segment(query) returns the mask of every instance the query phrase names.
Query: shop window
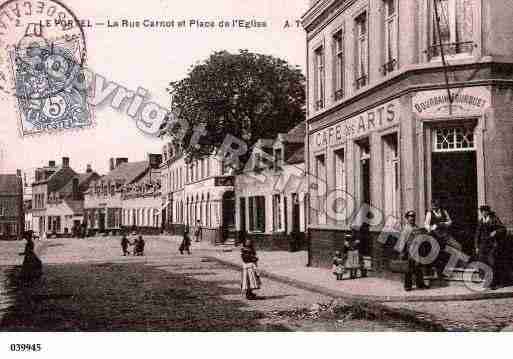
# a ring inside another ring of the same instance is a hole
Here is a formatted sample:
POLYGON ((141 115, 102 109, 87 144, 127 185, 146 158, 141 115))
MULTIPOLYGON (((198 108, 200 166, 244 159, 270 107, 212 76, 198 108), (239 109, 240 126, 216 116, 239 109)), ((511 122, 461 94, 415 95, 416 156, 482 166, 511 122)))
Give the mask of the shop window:
POLYGON ((273 195, 273 227, 274 231, 279 231, 283 230, 283 216, 281 200, 281 196, 280 194, 277 194, 273 195))
POLYGON ((397 68, 398 60, 398 33, 397 6, 398 0, 383 0, 384 18, 384 56, 384 63, 382 67, 382 71, 384 75, 395 70, 397 68))
POLYGON ((428 49, 428 56, 431 58, 441 56, 442 48, 445 55, 454 55, 468 53, 472 53, 474 46, 474 0, 438 0, 433 2, 436 6, 432 4, 431 9, 431 45, 428 49))
POLYGON ((367 139, 356 142, 359 152, 359 168, 357 182, 359 187, 360 204, 370 204, 371 199, 370 192, 370 179, 371 175, 370 162, 370 146, 369 141, 370 140, 367 139))
POLYGON ((256 196, 254 197, 249 197, 249 230, 252 232, 265 232, 265 196, 256 196))
POLYGON ((319 110, 325 107, 325 56, 324 47, 320 45, 314 52, 314 100, 315 110, 319 110))
POLYGON ((355 19, 356 48, 355 55, 356 55, 355 68, 355 85, 356 89, 360 89, 368 84, 368 27, 367 14, 368 13, 364 12, 355 19))
POLYGON ((393 216, 396 218, 400 218, 400 208, 399 210, 400 199, 399 182, 400 184, 399 158, 398 137, 396 133, 394 133, 383 137, 383 141, 384 171, 383 175, 384 201, 383 209, 386 216, 393 216))
POLYGON ((332 39, 333 49, 333 80, 334 98, 336 102, 344 97, 345 79, 344 43, 343 31, 339 30, 334 34, 332 39))
POLYGON ((344 149, 339 149, 334 152, 335 163, 334 180, 336 190, 346 191, 346 183, 345 160, 345 153, 344 149))
POLYGON ((314 189, 315 197, 315 204, 314 209, 317 210, 318 220, 318 224, 326 224, 326 193, 327 195, 326 186, 327 181, 326 174, 327 174, 326 167, 326 159, 324 154, 315 157, 315 185, 314 189))
POLYGON ((469 127, 455 127, 451 128, 439 128, 435 129, 435 134, 433 137, 433 151, 436 152, 465 151, 474 149, 474 133, 473 128, 469 127))

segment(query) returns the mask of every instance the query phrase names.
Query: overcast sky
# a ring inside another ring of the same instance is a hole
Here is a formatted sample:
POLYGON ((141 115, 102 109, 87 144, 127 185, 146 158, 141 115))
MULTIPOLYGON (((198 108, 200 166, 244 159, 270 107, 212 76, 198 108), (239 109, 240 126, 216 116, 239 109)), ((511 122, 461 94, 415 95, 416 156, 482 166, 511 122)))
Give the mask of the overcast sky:
MULTIPOLYGON (((153 29, 95 28, 86 29, 88 53, 87 66, 108 79, 135 91, 139 86, 149 90, 153 101, 168 107, 169 101, 165 89, 170 81, 182 79, 191 65, 208 57, 213 51, 220 50, 236 51, 242 49, 278 56, 304 69, 305 57, 305 34, 301 27, 296 27, 295 23, 307 9, 309 0, 189 0, 185 1, 163 0, 127 1, 69 0, 65 2, 78 17, 94 21, 137 20, 151 19, 160 20, 187 20, 212 21, 240 19, 263 21, 267 23, 267 28, 251 29, 206 29, 196 28, 157 30, 153 29), (289 28, 283 28, 287 19, 293 26, 289 28)), ((19 136, 17 114, 14 99, 2 99, 2 119, 0 123, 0 172, 13 172, 17 167, 30 172, 36 167, 47 164, 48 160, 55 160, 60 163, 63 156, 71 157, 71 167, 82 173, 89 162, 101 174, 106 173, 109 157, 128 157, 130 161, 144 160, 147 152, 160 152, 163 141, 143 135, 136 127, 133 120, 124 113, 103 107, 95 111, 96 126, 91 129, 75 131, 63 131, 57 134, 23 137, 19 136)))

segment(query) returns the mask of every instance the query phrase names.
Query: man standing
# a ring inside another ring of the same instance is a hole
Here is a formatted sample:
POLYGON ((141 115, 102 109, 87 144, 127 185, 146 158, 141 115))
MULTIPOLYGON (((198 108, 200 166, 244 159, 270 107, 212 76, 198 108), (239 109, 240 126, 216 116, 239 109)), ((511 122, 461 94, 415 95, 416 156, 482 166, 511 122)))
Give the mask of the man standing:
POLYGON ((420 233, 421 229, 416 224, 416 215, 415 211, 408 211, 405 215, 407 222, 401 233, 400 241, 405 245, 402 252, 402 258, 407 258, 408 262, 408 268, 404 278, 404 289, 409 292, 412 288, 413 280, 412 276, 415 276, 416 289, 424 289, 428 288, 424 282, 423 270, 422 265, 413 255, 420 254, 418 250, 412 252, 412 245, 416 235, 420 233))
POLYGON ((488 205, 484 205, 479 208, 481 216, 476 232, 475 239, 475 247, 477 256, 479 261, 484 263, 491 267, 493 276, 490 286, 491 289, 496 289, 498 285, 504 284, 505 280, 506 272, 508 269, 504 262, 505 262, 501 256, 505 252, 501 249, 506 233, 506 229, 500 220, 491 209, 488 205))
POLYGON ((127 256, 129 253, 128 249, 129 241, 126 235, 127 234, 123 234, 122 238, 121 239, 121 244, 123 256, 127 256))

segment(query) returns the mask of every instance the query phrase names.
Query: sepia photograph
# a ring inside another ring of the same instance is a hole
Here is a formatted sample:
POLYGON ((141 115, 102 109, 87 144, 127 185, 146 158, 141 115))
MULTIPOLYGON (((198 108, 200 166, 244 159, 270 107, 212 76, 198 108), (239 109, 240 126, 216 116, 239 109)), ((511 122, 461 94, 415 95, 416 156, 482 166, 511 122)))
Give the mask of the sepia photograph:
MULTIPOLYGON (((425 336, 455 333, 513 332, 513 149, 513 3, 509 0, 192 0, 101 1, 57 0, 7 0, 0 3, 0 313, 1 348, 10 358, 21 352, 50 353, 48 338, 67 342, 69 332, 101 341, 94 333, 127 335, 122 353, 130 353, 130 342, 148 339, 151 332, 164 341, 175 332, 174 344, 201 347, 190 333, 203 334, 212 343, 232 343, 236 332, 244 339, 234 358, 255 346, 255 354, 266 347, 262 332, 273 333, 275 346, 306 345, 321 332, 332 346, 357 332, 364 347, 372 334, 395 333, 399 347, 414 332, 425 336), (304 333, 285 342, 279 342, 285 332, 304 333), (51 335, 16 340, 32 333, 51 335)), ((330 350, 309 355, 299 350, 298 357, 338 355, 330 350)), ((359 355, 361 349, 339 355, 359 355)))

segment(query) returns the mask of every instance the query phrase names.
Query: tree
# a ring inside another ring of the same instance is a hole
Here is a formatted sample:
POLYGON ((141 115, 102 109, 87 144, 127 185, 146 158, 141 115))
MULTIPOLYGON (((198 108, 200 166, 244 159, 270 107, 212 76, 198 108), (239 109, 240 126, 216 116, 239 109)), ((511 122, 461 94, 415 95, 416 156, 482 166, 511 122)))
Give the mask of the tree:
POLYGON ((184 79, 169 84, 173 102, 172 112, 189 124, 188 129, 181 137, 181 143, 188 159, 198 158, 212 153, 219 148, 228 134, 245 141, 249 148, 260 138, 274 138, 278 132, 286 132, 295 125, 304 120, 305 88, 305 78, 298 67, 293 68, 286 61, 272 56, 253 53, 242 49, 236 55, 225 51, 215 52, 207 60, 192 67, 184 79), (204 126, 206 133, 199 139, 198 146, 189 146, 195 126, 204 126))

